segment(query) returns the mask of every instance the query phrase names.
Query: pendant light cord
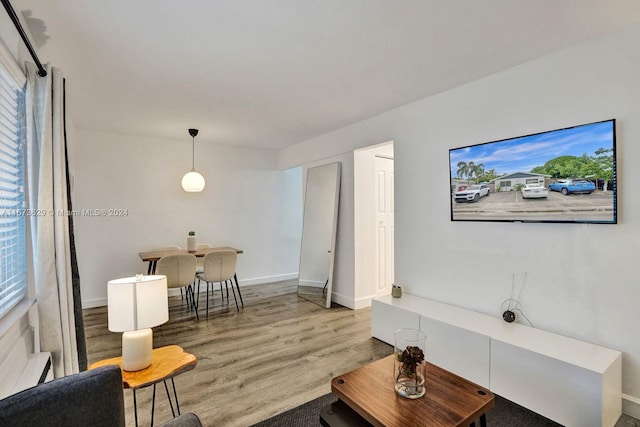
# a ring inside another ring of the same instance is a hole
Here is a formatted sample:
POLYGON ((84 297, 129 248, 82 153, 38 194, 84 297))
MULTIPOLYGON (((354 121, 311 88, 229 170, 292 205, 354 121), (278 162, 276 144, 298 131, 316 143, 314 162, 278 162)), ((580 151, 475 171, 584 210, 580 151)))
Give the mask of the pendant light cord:
POLYGON ((191 171, 195 171, 195 136, 192 136, 192 167, 191 171))

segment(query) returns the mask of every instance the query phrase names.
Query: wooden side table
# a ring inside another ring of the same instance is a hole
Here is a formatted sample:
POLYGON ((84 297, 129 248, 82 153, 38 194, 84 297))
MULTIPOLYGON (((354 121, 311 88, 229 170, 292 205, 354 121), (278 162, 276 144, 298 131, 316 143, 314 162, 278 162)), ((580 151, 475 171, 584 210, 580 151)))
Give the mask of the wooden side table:
POLYGON ((156 385, 163 381, 165 388, 173 416, 176 416, 167 383, 167 379, 171 381, 178 416, 180 413, 180 408, 174 381, 174 377, 182 373, 194 369, 197 363, 197 358, 192 354, 185 352, 180 346, 174 345, 167 346, 153 349, 152 354, 152 363, 148 368, 138 371, 126 371, 122 369, 122 357, 118 357, 102 360, 91 364, 88 369, 94 369, 102 366, 115 364, 120 366, 122 371, 123 383, 124 388, 133 389, 135 421, 137 427, 138 423, 136 390, 153 385, 153 393, 151 419, 151 425, 153 425, 155 405, 156 385))

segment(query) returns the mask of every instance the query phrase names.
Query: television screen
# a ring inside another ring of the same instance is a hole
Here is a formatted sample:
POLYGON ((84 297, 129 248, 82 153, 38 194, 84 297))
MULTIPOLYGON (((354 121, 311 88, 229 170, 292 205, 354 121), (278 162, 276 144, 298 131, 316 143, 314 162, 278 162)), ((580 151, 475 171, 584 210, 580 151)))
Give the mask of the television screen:
POLYGON ((616 144, 615 119, 603 121, 502 140, 456 148, 449 150, 450 169, 451 221, 478 221, 602 223, 617 224, 616 167, 616 144))

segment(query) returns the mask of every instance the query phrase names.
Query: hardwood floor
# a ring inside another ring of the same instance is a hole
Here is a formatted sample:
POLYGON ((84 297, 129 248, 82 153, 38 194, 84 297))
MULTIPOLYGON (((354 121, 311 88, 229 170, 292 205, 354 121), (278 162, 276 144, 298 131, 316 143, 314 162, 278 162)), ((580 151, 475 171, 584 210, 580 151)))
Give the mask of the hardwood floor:
MULTIPOLYGON (((241 287, 246 308, 237 313, 232 296, 230 305, 221 305, 219 288, 215 295, 215 305, 210 311, 208 320, 204 318, 204 292, 200 297, 200 321, 196 321, 194 312, 189 310, 179 296, 169 298, 170 321, 154 330, 154 347, 176 344, 198 357, 196 368, 175 378, 182 413, 195 412, 206 426, 248 426, 330 392, 330 380, 335 376, 392 353, 392 347, 370 336, 370 309, 352 310, 336 305, 329 310, 297 297, 294 281, 241 287)), ((89 363, 121 354, 121 334, 107 331, 107 307, 84 310, 89 363)), ((148 425, 150 421, 152 387, 137 392, 139 425, 148 425)), ((155 421, 161 423, 172 418, 163 386, 157 388, 155 421)), ((128 426, 134 426, 132 392, 124 390, 128 426)))

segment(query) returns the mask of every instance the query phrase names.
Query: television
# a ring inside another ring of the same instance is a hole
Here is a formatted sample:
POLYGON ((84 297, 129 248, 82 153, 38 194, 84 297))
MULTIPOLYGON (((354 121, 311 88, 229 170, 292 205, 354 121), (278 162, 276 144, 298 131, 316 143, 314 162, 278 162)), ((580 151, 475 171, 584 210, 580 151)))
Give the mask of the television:
POLYGON ((451 221, 540 222, 551 223, 590 223, 617 224, 616 143, 615 118, 597 122, 456 148, 449 150, 451 221))

